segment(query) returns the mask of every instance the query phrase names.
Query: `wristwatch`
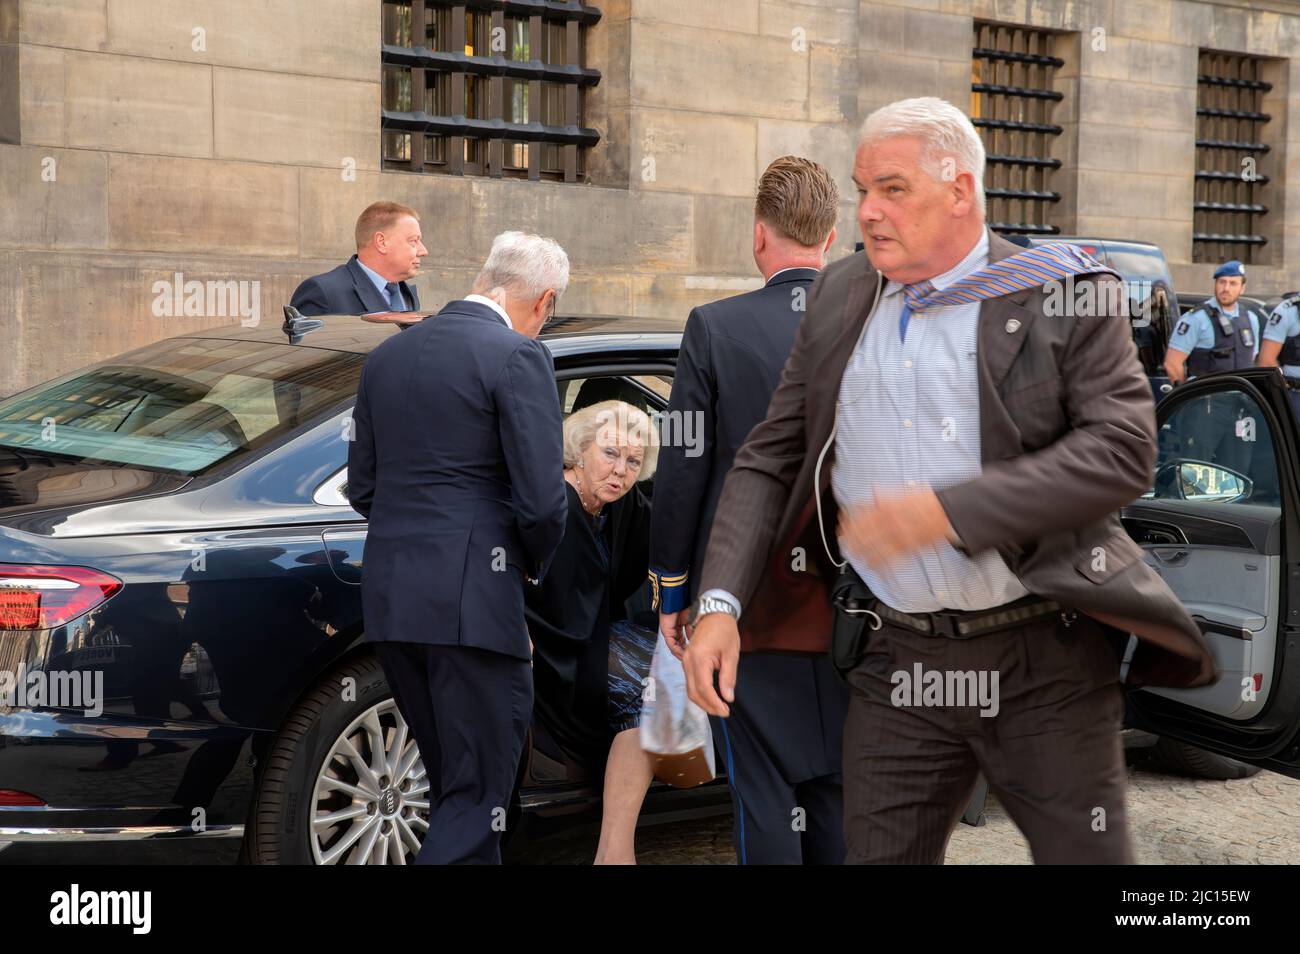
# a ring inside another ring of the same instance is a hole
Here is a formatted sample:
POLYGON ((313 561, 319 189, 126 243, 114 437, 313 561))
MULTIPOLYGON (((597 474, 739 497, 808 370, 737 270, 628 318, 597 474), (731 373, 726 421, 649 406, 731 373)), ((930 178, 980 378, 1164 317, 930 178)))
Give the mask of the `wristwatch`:
POLYGON ((725 613, 738 620, 738 614, 735 607, 728 601, 716 597, 700 596, 693 605, 688 620, 689 625, 694 626, 700 617, 714 613, 725 613))

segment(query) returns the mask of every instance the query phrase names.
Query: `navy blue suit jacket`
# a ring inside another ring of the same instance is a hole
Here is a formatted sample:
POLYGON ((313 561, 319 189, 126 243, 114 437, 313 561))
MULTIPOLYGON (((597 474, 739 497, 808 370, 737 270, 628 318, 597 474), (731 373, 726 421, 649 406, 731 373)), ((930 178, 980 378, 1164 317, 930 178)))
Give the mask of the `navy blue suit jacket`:
POLYGON ((363 367, 354 413, 353 440, 349 447, 348 494, 353 507, 369 519, 362 574, 363 611, 367 640, 470 646, 530 659, 523 600, 525 577, 540 579, 564 534, 567 506, 563 468, 561 418, 552 358, 544 344, 512 331, 488 305, 456 300, 436 314, 392 336, 373 351, 363 367))
POLYGON ((650 567, 660 607, 669 613, 684 607, 697 596, 695 583, 704 558, 710 528, 728 470, 749 432, 764 419, 803 316, 805 296, 818 273, 814 268, 791 268, 775 275, 763 288, 694 308, 688 318, 670 396, 668 421, 684 420, 687 414, 702 424, 702 448, 687 448, 679 441, 660 448, 654 483, 650 567))
MULTIPOLYGON (((355 254, 348 262, 320 275, 313 276, 302 282, 294 292, 290 304, 304 315, 353 314, 357 315, 391 311, 388 301, 362 269, 355 254)), ((413 283, 401 282, 401 288, 409 306, 407 310, 419 310, 419 295, 413 283)))

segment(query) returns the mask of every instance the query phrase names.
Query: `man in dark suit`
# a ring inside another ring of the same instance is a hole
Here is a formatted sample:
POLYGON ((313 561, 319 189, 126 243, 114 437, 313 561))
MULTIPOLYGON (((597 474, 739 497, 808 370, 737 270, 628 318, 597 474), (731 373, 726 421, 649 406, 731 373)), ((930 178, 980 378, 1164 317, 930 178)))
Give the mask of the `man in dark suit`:
MULTIPOLYGON (((804 315, 806 294, 834 240, 839 191, 826 169, 807 159, 787 155, 770 164, 760 179, 755 204, 752 254, 766 284, 758 290, 694 308, 687 321, 662 435, 655 485, 651 543, 651 578, 659 602, 661 630, 680 656, 682 627, 689 602, 694 598, 713 516, 735 453, 754 426, 762 420, 804 315)), ((732 791, 736 853, 740 864, 840 863, 843 859, 841 749, 847 692, 824 654, 744 652, 738 676, 744 696, 727 719, 713 719, 715 739, 722 752, 732 791)))
POLYGON ((938 863, 980 771, 1028 840, 1036 862, 1130 862, 1124 799, 1121 662, 1130 684, 1194 687, 1214 681, 1214 661, 1201 631, 1121 526, 1116 511, 1149 488, 1155 454, 1153 401, 1132 342, 1119 281, 1073 246, 1021 250, 984 226, 983 145, 969 120, 950 103, 924 97, 884 106, 865 121, 853 167, 865 252, 834 263, 820 275, 767 415, 737 454, 714 519, 700 588, 724 594, 710 604, 701 596, 685 660, 690 696, 720 716, 746 692, 735 676, 742 640, 735 617, 743 606, 748 646, 790 651, 835 648, 851 687, 844 751, 845 832, 848 861, 938 863), (808 552, 811 573, 791 569, 791 550, 808 552), (826 535, 836 528, 841 560, 826 535), (833 611, 831 589, 847 596, 833 611))
MULTIPOLYGON (((498 236, 470 295, 385 341, 371 354, 363 368, 354 415, 354 440, 349 449, 348 490, 352 506, 369 519, 361 587, 367 640, 375 645, 401 712, 415 736, 430 782, 430 820, 418 863, 500 862, 499 845, 532 706, 531 650, 524 619, 523 582, 540 579, 562 537, 566 519, 561 422, 552 358, 536 337, 568 282, 568 256, 551 240, 509 231, 498 236)), ((394 791, 393 809, 399 814, 404 792, 394 791)))
POLYGON ((414 311, 420 308, 418 293, 412 281, 428 251, 422 242, 419 220, 414 210, 394 202, 375 202, 362 212, 356 223, 355 236, 357 251, 347 262, 325 273, 307 279, 299 285, 291 299, 291 305, 304 315, 343 314, 365 314, 394 311, 414 311))

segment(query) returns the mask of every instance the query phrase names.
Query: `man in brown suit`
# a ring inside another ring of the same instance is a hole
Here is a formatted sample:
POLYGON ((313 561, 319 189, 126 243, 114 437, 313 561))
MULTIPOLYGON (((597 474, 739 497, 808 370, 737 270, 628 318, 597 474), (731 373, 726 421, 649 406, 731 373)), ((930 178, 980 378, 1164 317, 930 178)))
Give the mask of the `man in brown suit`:
POLYGON ((868 638, 852 664, 844 750, 845 830, 849 862, 938 863, 980 771, 1028 839, 1036 862, 1130 862, 1124 803, 1121 662, 1129 685, 1200 686, 1215 679, 1212 657, 1199 629, 1122 528, 1115 511, 1149 489, 1155 450, 1153 400, 1134 350, 1117 280, 1073 246, 1026 251, 989 232, 984 224, 983 147, 969 120, 948 102, 927 98, 894 102, 865 121, 853 167, 866 252, 834 263, 820 275, 766 418, 738 451, 713 523, 686 660, 689 695, 710 713, 724 717, 737 693, 738 615, 746 615, 745 650, 825 650, 834 621, 866 620, 868 638), (845 585, 860 600, 833 612, 829 594, 845 585))

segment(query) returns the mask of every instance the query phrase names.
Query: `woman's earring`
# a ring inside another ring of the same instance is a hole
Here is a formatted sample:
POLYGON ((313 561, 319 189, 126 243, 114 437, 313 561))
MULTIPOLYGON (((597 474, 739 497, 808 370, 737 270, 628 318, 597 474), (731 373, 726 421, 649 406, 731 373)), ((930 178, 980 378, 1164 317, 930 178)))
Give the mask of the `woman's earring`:
POLYGON ((585 465, 583 461, 579 460, 577 463, 577 467, 580 468, 584 468, 585 470, 585 465))

